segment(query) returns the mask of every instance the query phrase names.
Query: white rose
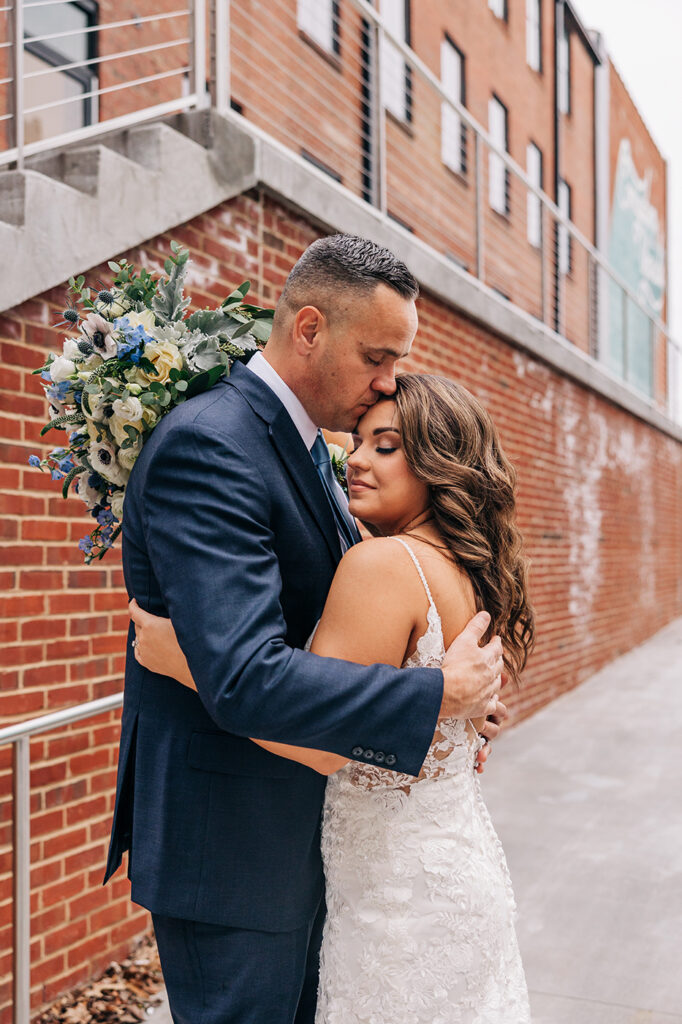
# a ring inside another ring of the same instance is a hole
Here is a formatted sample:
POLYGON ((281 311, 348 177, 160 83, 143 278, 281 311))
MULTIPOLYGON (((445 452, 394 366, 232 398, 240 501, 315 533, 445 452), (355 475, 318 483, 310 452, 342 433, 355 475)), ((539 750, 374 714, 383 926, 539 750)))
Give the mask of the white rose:
POLYGON ((118 399, 113 402, 113 411, 115 416, 128 422, 133 423, 142 419, 144 411, 144 407, 138 398, 132 396, 124 400, 118 399))
POLYGON ((153 313, 150 309, 146 309, 141 312, 135 312, 131 311, 126 314, 126 318, 131 328, 141 325, 147 333, 151 334, 155 326, 155 318, 153 313))
POLYGON ((79 373, 79 376, 86 380, 91 375, 89 374, 105 360, 97 353, 93 353, 82 360, 80 365, 86 369, 86 373, 79 373))
POLYGON ((140 405, 143 411, 139 419, 133 420, 114 415, 107 421, 107 427, 119 446, 123 444, 128 438, 128 433, 125 428, 132 425, 138 432, 142 432, 144 425, 150 426, 154 424, 157 418, 156 414, 148 407, 142 407, 138 399, 128 399, 127 401, 133 401, 140 405))
POLYGON ((125 495, 125 490, 114 491, 110 499, 111 510, 116 519, 121 521, 123 513, 123 507, 125 495))
POLYGON ((169 342, 148 343, 145 347, 144 352, 145 358, 151 361, 156 371, 145 375, 147 381, 156 382, 164 384, 170 379, 170 370, 173 368, 183 370, 183 359, 177 346, 169 342))
POLYGON ((66 338, 64 341, 62 355, 67 359, 73 361, 82 359, 82 354, 79 349, 76 341, 71 338, 66 338))
POLYGON ((57 384, 72 377, 76 374, 76 366, 72 360, 62 355, 57 357, 52 363, 49 368, 49 372, 53 383, 57 384))
POLYGON ((138 437, 135 441, 132 446, 120 449, 117 456, 118 461, 125 471, 130 472, 135 464, 142 447, 142 440, 138 437))
POLYGON ((348 449, 333 443, 328 443, 327 445, 331 459, 335 458, 337 462, 345 462, 349 454, 348 449))

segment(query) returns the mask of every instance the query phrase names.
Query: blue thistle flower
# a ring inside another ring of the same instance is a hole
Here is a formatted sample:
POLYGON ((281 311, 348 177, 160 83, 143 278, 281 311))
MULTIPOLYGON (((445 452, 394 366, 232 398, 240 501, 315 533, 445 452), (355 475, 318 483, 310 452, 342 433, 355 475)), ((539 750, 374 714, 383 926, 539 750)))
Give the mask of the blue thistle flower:
POLYGON ((98 299, 102 302, 108 305, 112 305, 114 303, 115 299, 114 295, 110 291, 106 290, 102 290, 98 292, 98 299))

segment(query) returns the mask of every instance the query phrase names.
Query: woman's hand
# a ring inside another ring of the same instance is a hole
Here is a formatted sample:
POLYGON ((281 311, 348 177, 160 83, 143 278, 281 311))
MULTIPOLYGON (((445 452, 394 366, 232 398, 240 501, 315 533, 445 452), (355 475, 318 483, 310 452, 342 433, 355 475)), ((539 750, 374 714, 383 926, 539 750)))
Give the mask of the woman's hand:
POLYGON ((187 661, 178 643, 175 631, 170 619, 151 614, 141 609, 134 598, 129 604, 130 615, 135 625, 134 655, 137 661, 152 672, 172 677, 189 688, 196 689, 187 661))

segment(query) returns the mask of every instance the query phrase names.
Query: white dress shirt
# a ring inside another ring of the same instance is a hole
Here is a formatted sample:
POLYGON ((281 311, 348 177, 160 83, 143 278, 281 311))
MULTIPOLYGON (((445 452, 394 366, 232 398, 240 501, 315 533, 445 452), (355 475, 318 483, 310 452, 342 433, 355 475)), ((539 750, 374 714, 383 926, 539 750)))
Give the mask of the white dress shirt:
POLYGON ((306 447, 310 451, 316 439, 318 428, 308 414, 299 399, 265 358, 261 351, 257 351, 246 365, 253 372, 262 379, 281 401, 297 429, 306 447))

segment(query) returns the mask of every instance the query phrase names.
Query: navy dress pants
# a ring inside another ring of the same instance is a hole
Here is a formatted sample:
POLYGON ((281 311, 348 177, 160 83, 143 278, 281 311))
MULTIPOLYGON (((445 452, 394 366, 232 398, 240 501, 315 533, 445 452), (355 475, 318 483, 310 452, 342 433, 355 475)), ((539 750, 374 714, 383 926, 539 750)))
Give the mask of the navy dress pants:
POLYGON ((156 915, 152 915, 162 968, 174 1024, 314 1024, 319 968, 319 954, 324 918, 324 900, 314 922, 295 931, 282 933, 246 930, 156 915))

